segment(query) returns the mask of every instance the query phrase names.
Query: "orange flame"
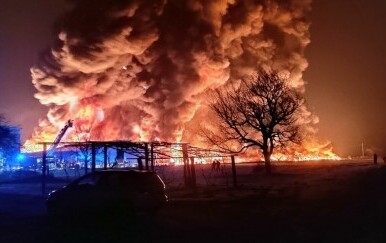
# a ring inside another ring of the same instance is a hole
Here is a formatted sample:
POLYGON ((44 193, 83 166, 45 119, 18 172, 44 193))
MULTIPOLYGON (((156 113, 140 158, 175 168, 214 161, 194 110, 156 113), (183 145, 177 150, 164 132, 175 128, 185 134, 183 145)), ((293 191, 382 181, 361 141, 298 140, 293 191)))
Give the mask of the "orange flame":
MULTIPOLYGON (((341 160, 341 158, 333 152, 333 147, 330 142, 310 141, 306 141, 299 145, 291 145, 285 148, 276 148, 273 153, 271 157, 271 161, 310 161, 333 160, 341 160)), ((241 155, 241 161, 251 162, 256 161, 263 161, 264 158, 261 152, 257 150, 252 150, 254 151, 249 151, 245 154, 241 155)))
MULTIPOLYGON (((73 142, 77 141, 87 141, 92 139, 92 135, 93 129, 97 125, 104 120, 104 113, 101 107, 94 103, 88 101, 72 106, 69 112, 70 116, 72 116, 74 129, 69 129, 62 140, 63 141, 73 142)), ((43 145, 38 143, 45 142, 53 142, 58 135, 61 129, 64 127, 65 121, 61 121, 57 122, 56 126, 52 126, 47 122, 41 121, 38 128, 34 132, 32 138, 27 140, 23 146, 22 151, 25 152, 37 152, 43 150, 43 145)))
MULTIPOLYGON (((110 129, 108 123, 104 123, 103 126, 99 126, 104 119, 104 113, 101 107, 97 103, 87 100, 72 105, 68 113, 72 116, 74 127, 73 129, 68 130, 67 135, 61 140, 64 141, 73 142, 94 140, 98 140, 98 136, 96 135, 100 129, 106 130, 110 129)), ((275 153, 271 156, 272 161, 294 161, 317 160, 338 160, 341 158, 333 152, 333 146, 328 142, 322 143, 314 141, 307 141, 302 144, 303 145, 291 146, 287 148, 275 149, 275 153)), ((39 142, 53 142, 60 130, 64 126, 64 122, 58 122, 56 127, 50 126, 43 123, 41 125, 40 130, 36 131, 32 139, 27 140, 24 146, 24 152, 31 152, 44 150, 42 146, 39 142)), ((242 157, 241 161, 249 161, 264 160, 261 152, 257 150, 250 150, 245 154, 239 156, 242 157)), ((140 141, 146 141, 146 132, 139 125, 135 125, 132 129, 133 133, 136 134, 140 141)), ((170 161, 174 164, 178 164, 178 158, 174 161, 170 161)), ((175 142, 181 142, 179 137, 175 142)), ((104 140, 108 140, 110 138, 104 138, 104 140)), ((197 143, 196 146, 201 147, 197 143)), ((205 161, 200 162, 205 164, 205 161)), ((173 156, 177 154, 170 154, 173 156)))
POLYGON ((74 120, 75 134, 72 134, 70 141, 87 141, 91 139, 92 131, 96 124, 100 123, 104 118, 104 114, 102 109, 96 105, 91 103, 89 103, 84 105, 80 105, 76 111, 74 116, 74 120))

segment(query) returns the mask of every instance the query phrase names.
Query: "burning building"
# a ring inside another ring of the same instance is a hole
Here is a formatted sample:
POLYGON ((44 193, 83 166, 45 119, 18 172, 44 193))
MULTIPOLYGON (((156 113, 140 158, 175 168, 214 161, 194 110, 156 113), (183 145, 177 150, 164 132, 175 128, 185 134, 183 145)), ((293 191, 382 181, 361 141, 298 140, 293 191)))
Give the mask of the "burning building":
MULTIPOLYGON (((275 70, 288 75, 294 88, 305 92, 305 83, 301 75, 307 67, 304 51, 310 40, 308 13, 311 9, 311 0, 228 0, 222 1, 182 0, 124 0, 102 1, 81 0, 72 2, 72 8, 57 23, 57 38, 51 49, 43 52, 39 61, 31 70, 33 83, 37 91, 35 97, 49 109, 47 116, 40 121, 31 138, 26 143, 26 149, 37 150, 36 141, 52 141, 68 119, 74 119, 74 129, 65 137, 66 141, 113 140, 184 142, 200 145, 200 139, 196 134, 200 126, 210 125, 212 121, 208 119, 207 94, 217 88, 236 83, 260 69, 275 70)), ((299 119, 309 135, 318 119, 303 106, 299 119)))

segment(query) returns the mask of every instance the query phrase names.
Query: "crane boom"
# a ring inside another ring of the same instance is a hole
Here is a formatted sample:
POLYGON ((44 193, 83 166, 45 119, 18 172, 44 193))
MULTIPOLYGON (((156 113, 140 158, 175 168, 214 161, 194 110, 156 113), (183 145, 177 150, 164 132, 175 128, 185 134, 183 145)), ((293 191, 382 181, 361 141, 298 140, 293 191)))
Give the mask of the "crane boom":
POLYGON ((56 149, 60 142, 63 137, 69 128, 73 126, 73 120, 69 119, 65 125, 61 130, 48 150, 49 155, 50 154, 56 149))

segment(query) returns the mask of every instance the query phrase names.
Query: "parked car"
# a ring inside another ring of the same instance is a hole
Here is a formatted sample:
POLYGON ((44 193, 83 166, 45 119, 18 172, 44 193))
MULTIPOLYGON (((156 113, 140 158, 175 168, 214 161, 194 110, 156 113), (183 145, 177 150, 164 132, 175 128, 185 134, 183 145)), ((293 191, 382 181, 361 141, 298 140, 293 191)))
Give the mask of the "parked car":
POLYGON ((130 170, 104 170, 87 174, 81 177, 64 187, 50 193, 47 199, 46 204, 48 213, 52 215, 61 214, 65 214, 75 212, 79 213, 86 212, 98 212, 98 210, 123 210, 138 213, 154 213, 167 202, 167 197, 165 191, 165 185, 158 175, 153 172, 130 170))

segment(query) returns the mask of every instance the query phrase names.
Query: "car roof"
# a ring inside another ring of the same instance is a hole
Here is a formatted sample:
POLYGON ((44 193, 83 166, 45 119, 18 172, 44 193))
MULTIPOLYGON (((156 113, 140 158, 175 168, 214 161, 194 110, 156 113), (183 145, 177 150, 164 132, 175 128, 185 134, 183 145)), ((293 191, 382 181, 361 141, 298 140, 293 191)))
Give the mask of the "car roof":
POLYGON ((156 173, 151 171, 143 171, 132 169, 108 169, 106 170, 101 170, 93 172, 88 173, 84 175, 69 183, 69 185, 74 184, 86 177, 90 176, 91 175, 109 175, 113 174, 134 175, 135 177, 139 175, 140 175, 140 177, 144 176, 145 177, 156 175, 156 173))
POLYGON ((132 169, 109 169, 105 170, 102 170, 93 172, 90 174, 95 173, 100 174, 117 173, 127 173, 144 174, 155 174, 155 172, 149 171, 138 170, 132 169))

